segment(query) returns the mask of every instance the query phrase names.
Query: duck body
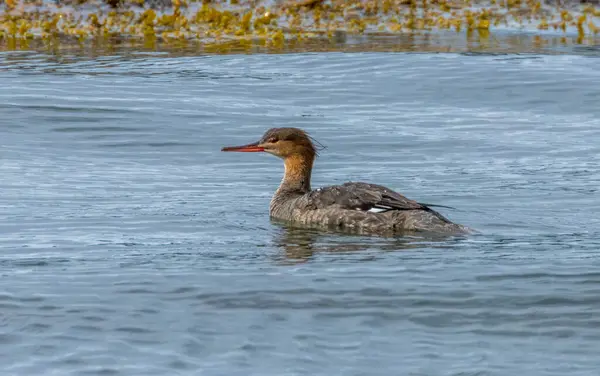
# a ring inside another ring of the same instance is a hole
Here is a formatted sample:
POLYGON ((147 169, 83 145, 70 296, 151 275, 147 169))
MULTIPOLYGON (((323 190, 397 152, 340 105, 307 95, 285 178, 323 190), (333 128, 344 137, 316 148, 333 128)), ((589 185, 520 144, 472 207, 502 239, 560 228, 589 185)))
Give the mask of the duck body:
POLYGON ((335 229, 362 234, 394 234, 410 232, 427 232, 447 234, 458 234, 470 232, 466 227, 452 222, 436 211, 425 205, 409 199, 394 191, 381 185, 359 182, 349 182, 344 184, 319 188, 305 193, 296 191, 277 190, 271 201, 269 211, 271 218, 306 227, 335 229))
POLYGON ((258 142, 240 146, 224 147, 221 151, 252 152, 267 152, 283 159, 285 170, 283 180, 270 202, 269 213, 271 218, 305 227, 334 229, 362 234, 373 234, 390 235, 409 232, 425 232, 445 234, 463 234, 471 231, 466 227, 452 222, 429 206, 407 198, 399 193, 380 185, 361 182, 351 182, 311 190, 310 183, 313 164, 317 153, 310 137, 303 130, 296 128, 272 128, 266 132, 258 142))

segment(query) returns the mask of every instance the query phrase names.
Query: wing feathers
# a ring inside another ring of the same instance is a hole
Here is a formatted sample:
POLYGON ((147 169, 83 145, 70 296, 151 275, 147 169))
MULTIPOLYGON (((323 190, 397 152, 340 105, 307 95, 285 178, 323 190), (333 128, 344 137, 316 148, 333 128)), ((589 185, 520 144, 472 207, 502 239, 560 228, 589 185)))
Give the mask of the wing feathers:
POLYGON ((326 187, 310 192, 307 198, 307 207, 314 209, 320 209, 335 206, 351 210, 355 210, 366 211, 374 213, 382 213, 394 210, 422 210, 430 212, 437 216, 441 219, 449 222, 446 218, 429 207, 425 204, 421 204, 383 186, 373 184, 357 182, 349 182, 341 185, 326 187))

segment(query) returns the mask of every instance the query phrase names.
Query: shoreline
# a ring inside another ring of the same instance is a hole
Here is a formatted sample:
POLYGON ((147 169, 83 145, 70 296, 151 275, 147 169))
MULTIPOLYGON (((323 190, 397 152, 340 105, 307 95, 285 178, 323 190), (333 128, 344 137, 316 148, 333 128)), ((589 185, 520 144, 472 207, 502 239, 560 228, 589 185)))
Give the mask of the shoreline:
POLYGON ((600 8, 597 3, 559 2, 552 4, 529 0, 447 1, 443 0, 323 1, 310 0, 294 1, 261 0, 257 1, 222 1, 188 2, 179 0, 167 1, 121 0, 65 1, 31 0, 6 0, 0 7, 0 50, 21 49, 40 44, 78 45, 100 43, 129 43, 150 46, 200 44, 207 45, 264 45, 273 51, 289 49, 290 45, 311 45, 310 41, 321 41, 320 45, 337 45, 343 40, 390 38, 408 38, 415 35, 445 36, 451 34, 464 37, 465 41, 475 38, 492 41, 511 33, 530 35, 542 44, 557 38, 567 38, 566 44, 596 45, 600 39, 600 8))

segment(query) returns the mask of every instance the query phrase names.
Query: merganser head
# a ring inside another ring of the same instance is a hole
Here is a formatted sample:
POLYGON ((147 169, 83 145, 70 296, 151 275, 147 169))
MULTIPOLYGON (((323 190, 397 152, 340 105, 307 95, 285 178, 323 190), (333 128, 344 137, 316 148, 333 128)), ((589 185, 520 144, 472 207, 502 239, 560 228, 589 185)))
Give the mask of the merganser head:
POLYGON ((266 152, 284 159, 296 155, 309 156, 313 157, 318 153, 311 139, 307 133, 299 128, 272 128, 268 130, 258 142, 240 146, 223 147, 221 150, 227 152, 266 152))

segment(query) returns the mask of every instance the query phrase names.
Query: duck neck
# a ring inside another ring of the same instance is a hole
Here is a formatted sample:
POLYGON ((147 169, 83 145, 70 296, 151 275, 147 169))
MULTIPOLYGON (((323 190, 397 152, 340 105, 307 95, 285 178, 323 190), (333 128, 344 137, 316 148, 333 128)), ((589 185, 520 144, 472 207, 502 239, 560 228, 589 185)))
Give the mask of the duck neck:
POLYGON ((311 189, 310 183, 311 177, 311 173, 315 156, 313 155, 294 154, 284 159, 285 172, 283 179, 279 187, 278 192, 308 193, 311 189))

